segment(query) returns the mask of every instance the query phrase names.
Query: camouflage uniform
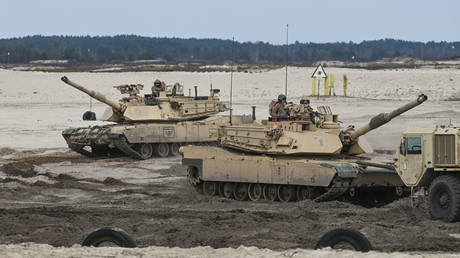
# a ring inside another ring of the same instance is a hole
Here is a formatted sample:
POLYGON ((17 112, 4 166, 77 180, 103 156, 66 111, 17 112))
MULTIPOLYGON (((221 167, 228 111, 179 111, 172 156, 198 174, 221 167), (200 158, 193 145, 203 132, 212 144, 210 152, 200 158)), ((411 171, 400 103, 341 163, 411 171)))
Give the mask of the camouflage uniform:
POLYGON ((288 118, 289 116, 288 110, 286 108, 286 99, 285 95, 281 94, 280 94, 276 103, 273 107, 271 111, 272 116, 276 118, 288 118))
POLYGON ((152 87, 152 93, 155 97, 159 97, 159 92, 165 89, 163 89, 163 84, 160 80, 156 79, 158 80, 155 80, 154 85, 152 87))

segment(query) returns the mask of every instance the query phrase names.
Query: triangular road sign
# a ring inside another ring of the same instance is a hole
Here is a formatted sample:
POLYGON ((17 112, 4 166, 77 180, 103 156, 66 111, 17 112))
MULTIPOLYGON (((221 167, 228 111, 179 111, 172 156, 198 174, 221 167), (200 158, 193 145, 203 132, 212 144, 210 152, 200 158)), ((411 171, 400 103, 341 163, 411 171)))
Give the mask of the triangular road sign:
POLYGON ((327 78, 327 74, 326 73, 320 63, 315 70, 311 77, 314 78, 327 78))

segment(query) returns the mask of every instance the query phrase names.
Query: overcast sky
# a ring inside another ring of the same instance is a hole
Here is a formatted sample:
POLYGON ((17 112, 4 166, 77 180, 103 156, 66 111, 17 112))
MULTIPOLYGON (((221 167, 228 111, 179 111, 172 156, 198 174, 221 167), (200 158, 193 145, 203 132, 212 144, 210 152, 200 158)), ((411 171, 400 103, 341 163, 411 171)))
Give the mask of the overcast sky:
POLYGON ((371 0, 323 0, 319 1, 303 0, 294 1, 284 0, 243 0, 224 1, 214 0, 191 0, 187 1, 163 0, 159 1, 137 0, 13 0, 0 0, 0 38, 6 38, 30 35, 105 35, 132 34, 157 37, 208 38, 231 39, 233 35, 237 41, 261 41, 279 44, 285 43, 286 24, 289 24, 289 41, 312 42, 360 41, 387 38, 421 41, 460 41, 460 1, 454 0, 383 0, 379 1, 371 0))

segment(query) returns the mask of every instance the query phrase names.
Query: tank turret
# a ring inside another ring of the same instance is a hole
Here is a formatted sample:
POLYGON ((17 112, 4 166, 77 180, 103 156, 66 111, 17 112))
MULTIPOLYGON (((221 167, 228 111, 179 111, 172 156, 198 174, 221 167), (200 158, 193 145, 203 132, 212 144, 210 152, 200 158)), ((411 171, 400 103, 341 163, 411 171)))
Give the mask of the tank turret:
MULTIPOLYGON (((372 152, 372 148, 365 139, 363 135, 387 123, 395 117, 423 103, 428 97, 422 94, 416 100, 412 101, 405 105, 388 113, 382 113, 372 118, 368 124, 355 130, 355 126, 351 125, 345 128, 341 128, 338 119, 338 115, 333 114, 329 106, 319 106, 315 112, 310 106, 309 102, 302 99, 300 104, 287 104, 283 107, 288 111, 288 116, 275 118, 271 117, 268 120, 260 121, 258 126, 226 126, 221 128, 219 132, 220 140, 221 144, 225 147, 255 153, 262 153, 272 155, 333 155, 346 154, 353 155, 372 152)), ((273 102, 270 107, 274 107, 273 102)))
POLYGON ((161 82, 162 87, 152 89, 152 94, 146 94, 143 96, 138 95, 145 86, 138 84, 122 85, 114 87, 123 94, 127 94, 130 96, 120 99, 118 103, 108 99, 102 94, 84 87, 73 82, 64 76, 60 79, 67 84, 87 94, 91 97, 111 107, 105 112, 103 120, 115 122, 138 122, 161 121, 181 121, 203 119, 211 115, 229 110, 219 99, 216 95, 217 89, 212 90, 209 96, 184 96, 183 91, 183 86, 178 83, 168 86, 161 82))

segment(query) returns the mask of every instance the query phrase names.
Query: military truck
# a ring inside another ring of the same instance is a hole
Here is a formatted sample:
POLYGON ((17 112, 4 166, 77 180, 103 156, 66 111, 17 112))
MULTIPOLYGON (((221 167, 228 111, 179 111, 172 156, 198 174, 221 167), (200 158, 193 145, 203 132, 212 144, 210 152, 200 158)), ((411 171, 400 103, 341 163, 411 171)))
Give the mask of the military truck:
MULTIPOLYGON (((144 85, 136 84, 114 86, 123 94, 129 94, 118 102, 107 99, 104 95, 77 84, 64 76, 60 79, 67 84, 85 93, 99 101, 109 106, 103 116, 103 120, 116 123, 108 125, 66 129, 61 133, 71 149, 81 154, 92 157, 117 153, 121 153, 137 159, 147 159, 155 155, 161 157, 178 154, 179 147, 184 144, 208 144, 217 142, 217 130, 219 126, 229 124, 229 116, 211 116, 229 110, 218 98, 219 89, 210 89, 210 96, 198 96, 195 86, 195 96, 185 96, 183 86, 177 83, 173 85, 166 85, 162 82, 157 83, 152 89, 152 93, 138 96, 144 85)), ((252 122, 251 116, 234 116, 232 123, 252 122)))
POLYGON ((376 162, 363 155, 372 152, 372 148, 362 135, 385 124, 395 117, 423 103, 428 98, 422 94, 415 100, 389 113, 382 113, 372 118, 368 124, 357 129, 352 125, 342 129, 337 115, 332 113, 331 108, 327 106, 319 106, 315 112, 310 106, 308 100, 302 99, 300 104, 285 105, 290 117, 284 118, 275 118, 271 117, 267 120, 257 121, 250 125, 222 126, 219 130, 219 139, 220 147, 192 146, 182 147, 180 151, 183 156, 182 164, 188 167, 188 178, 190 183, 206 195, 218 195, 239 200, 257 200, 261 199, 287 201, 310 199, 318 201, 327 201, 339 199, 346 199, 367 206, 377 206, 385 204, 409 193, 395 170, 391 160, 386 162, 376 162))
POLYGON ((412 188, 414 193, 418 188, 424 192, 428 191, 428 198, 429 212, 432 218, 452 222, 460 220, 460 128, 449 124, 447 125, 439 125, 429 128, 408 128, 403 134, 400 145, 395 158, 395 166, 398 173, 405 185, 412 188))

